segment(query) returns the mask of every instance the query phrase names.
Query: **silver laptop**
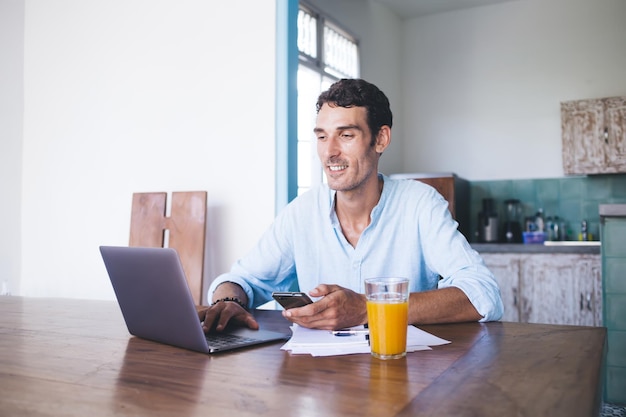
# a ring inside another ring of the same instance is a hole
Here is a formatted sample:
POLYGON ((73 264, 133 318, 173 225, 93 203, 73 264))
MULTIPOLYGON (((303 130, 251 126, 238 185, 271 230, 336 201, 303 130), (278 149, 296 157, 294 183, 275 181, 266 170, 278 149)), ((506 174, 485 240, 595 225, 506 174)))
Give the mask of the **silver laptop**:
POLYGON ((289 335, 265 330, 253 330, 246 328, 233 329, 227 332, 204 334, 177 252, 170 248, 117 247, 101 245, 100 250, 128 330, 132 335, 158 342, 205 353, 214 353, 273 341, 289 339, 289 335))

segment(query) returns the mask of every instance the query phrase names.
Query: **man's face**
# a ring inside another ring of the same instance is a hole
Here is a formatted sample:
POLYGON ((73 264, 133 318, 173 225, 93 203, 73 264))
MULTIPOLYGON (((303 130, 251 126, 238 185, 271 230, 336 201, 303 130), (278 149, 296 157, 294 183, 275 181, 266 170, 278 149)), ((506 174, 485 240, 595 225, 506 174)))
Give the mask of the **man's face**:
POLYGON ((371 146, 372 136, 366 121, 366 109, 362 107, 356 107, 346 108, 337 106, 335 107, 325 104, 319 109, 316 126, 314 130, 317 138, 317 151, 330 188, 339 191, 351 191, 357 189, 373 175, 377 175, 379 157, 376 146, 371 146))

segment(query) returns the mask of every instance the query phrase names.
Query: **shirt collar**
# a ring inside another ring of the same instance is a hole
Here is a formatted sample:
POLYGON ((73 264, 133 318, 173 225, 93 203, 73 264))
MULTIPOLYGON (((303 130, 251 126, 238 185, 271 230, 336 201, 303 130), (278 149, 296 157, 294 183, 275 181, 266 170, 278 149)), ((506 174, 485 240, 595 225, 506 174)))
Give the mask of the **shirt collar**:
MULTIPOLYGON (((379 201, 373 209, 371 213, 372 217, 377 213, 383 205, 384 200, 386 200, 388 194, 390 193, 389 188, 389 177, 381 173, 378 173, 378 178, 382 178, 383 182, 383 187, 381 195, 379 201)), ((331 189, 326 185, 329 191, 328 207, 329 213, 329 217, 331 222, 334 226, 338 225, 338 220, 335 209, 336 193, 338 191, 331 189)))

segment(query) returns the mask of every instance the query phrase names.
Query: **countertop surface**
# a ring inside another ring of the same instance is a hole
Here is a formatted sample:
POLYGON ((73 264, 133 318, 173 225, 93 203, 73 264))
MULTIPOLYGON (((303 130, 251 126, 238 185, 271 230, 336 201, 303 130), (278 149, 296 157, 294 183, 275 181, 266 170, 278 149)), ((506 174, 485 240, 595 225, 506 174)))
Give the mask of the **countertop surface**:
POLYGON ((568 241, 563 243, 557 242, 550 242, 547 244, 517 244, 495 243, 471 243, 471 247, 480 253, 510 253, 547 254, 554 253, 577 254, 601 254, 601 249, 600 242, 578 242, 568 241))
POLYGON ((601 217, 626 217, 626 204, 600 204, 599 207, 599 213, 601 217))

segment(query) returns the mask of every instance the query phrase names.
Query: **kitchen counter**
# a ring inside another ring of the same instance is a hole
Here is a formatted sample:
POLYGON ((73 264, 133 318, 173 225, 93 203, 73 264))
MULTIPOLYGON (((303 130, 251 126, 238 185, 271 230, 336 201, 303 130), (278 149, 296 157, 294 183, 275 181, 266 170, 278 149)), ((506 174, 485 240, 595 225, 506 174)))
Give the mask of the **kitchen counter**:
POLYGON ((599 213, 601 217, 626 217, 626 204, 600 204, 599 207, 599 213))
POLYGON ((526 253, 530 254, 535 253, 547 254, 554 253, 581 254, 601 254, 601 249, 600 242, 579 242, 568 241, 564 242, 548 242, 548 244, 516 244, 494 243, 471 243, 471 247, 480 253, 526 253))

